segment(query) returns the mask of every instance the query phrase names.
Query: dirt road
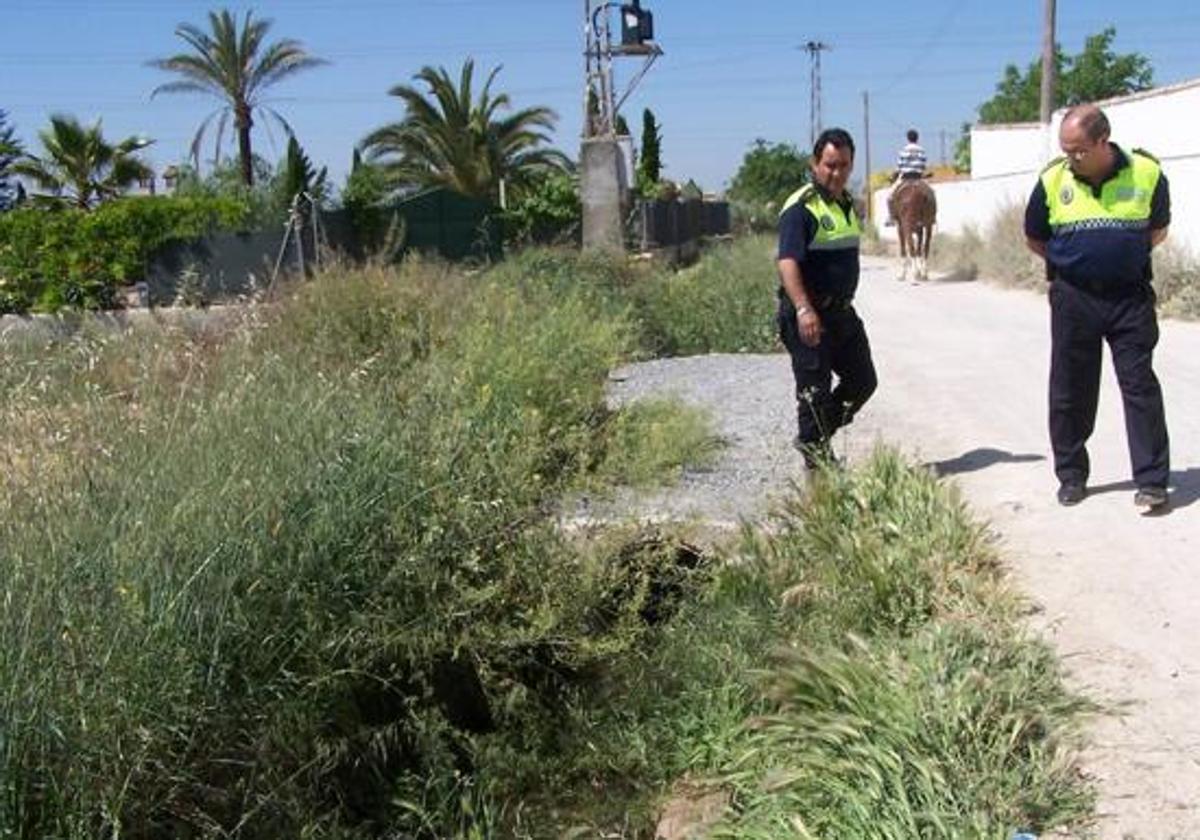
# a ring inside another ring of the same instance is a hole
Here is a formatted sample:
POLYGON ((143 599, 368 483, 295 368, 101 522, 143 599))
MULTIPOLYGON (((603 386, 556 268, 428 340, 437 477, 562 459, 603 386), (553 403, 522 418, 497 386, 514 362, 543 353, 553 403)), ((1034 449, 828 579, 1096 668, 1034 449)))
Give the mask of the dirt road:
POLYGON ((1128 704, 1125 716, 1099 720, 1085 764, 1101 792, 1099 838, 1200 838, 1200 504, 1200 325, 1165 321, 1155 363, 1165 394, 1172 446, 1173 496, 1169 514, 1143 517, 1135 509, 1119 394, 1108 357, 1096 430, 1089 448, 1092 457, 1091 496, 1075 509, 1057 506, 1046 425, 1046 387, 1049 352, 1048 306, 1043 296, 972 283, 910 285, 894 281, 890 263, 873 260, 864 275, 861 309, 872 333, 882 388, 854 435, 876 435, 916 451, 958 482, 977 511, 995 525, 1020 584, 1045 610, 1038 621, 1057 647, 1074 679, 1094 696, 1128 704))
MULTIPOLYGON (((876 396, 835 444, 854 461, 881 439, 917 456, 959 484, 978 515, 992 523, 1017 582, 1043 610, 1033 619, 1060 652, 1074 683, 1099 700, 1126 704, 1125 715, 1102 718, 1093 726, 1084 769, 1097 780, 1101 820, 1090 837, 1112 840, 1200 839, 1200 503, 1200 324, 1164 321, 1155 365, 1164 388, 1172 446, 1173 480, 1172 508, 1165 516, 1141 516, 1135 508, 1119 395, 1107 355, 1098 422, 1091 444, 1091 496, 1070 510, 1057 505, 1046 425, 1046 395, 1049 346, 1048 307, 1044 296, 975 282, 910 284, 896 281, 893 261, 866 259, 858 303, 872 340, 881 385, 876 396)), ((680 488, 641 501, 643 512, 694 512, 711 519, 752 516, 799 471, 786 443, 793 429, 790 372, 785 355, 771 356, 714 356, 643 364, 617 373, 617 400, 670 391, 710 408, 731 447, 713 472, 686 477, 680 488)))

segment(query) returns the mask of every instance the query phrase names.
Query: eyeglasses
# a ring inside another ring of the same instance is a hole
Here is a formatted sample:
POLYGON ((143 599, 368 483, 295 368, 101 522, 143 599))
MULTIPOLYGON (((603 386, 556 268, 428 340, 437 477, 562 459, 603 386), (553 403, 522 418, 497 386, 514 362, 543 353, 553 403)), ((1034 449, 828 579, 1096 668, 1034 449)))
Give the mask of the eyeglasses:
POLYGON ((1096 149, 1099 143, 1094 143, 1092 145, 1076 149, 1062 149, 1064 155, 1071 160, 1075 162, 1080 162, 1088 158, 1092 152, 1096 149))

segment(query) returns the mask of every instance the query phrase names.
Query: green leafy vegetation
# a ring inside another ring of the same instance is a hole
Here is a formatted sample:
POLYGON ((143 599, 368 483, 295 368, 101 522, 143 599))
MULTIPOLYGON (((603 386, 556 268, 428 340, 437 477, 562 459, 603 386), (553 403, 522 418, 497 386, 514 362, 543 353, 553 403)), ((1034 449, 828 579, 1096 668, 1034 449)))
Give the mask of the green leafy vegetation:
POLYGON ((1007 590, 983 529, 973 524, 959 498, 928 474, 905 466, 895 454, 883 452, 858 473, 826 473, 806 497, 782 508, 777 534, 756 539, 745 551, 778 595, 783 639, 765 676, 766 707, 747 724, 715 775, 734 786, 736 810, 715 837, 864 837, 1010 837, 1018 828, 1041 832, 1085 817, 1090 803, 1069 762, 1071 732, 1086 704, 1065 692, 1051 651, 1013 628, 1021 603, 1007 590))
POLYGON ((742 224, 754 231, 775 230, 779 212, 788 196, 810 180, 809 156, 790 143, 769 144, 766 140, 758 138, 747 152, 731 183, 729 196, 742 224))
POLYGON ((316 168, 293 135, 289 140, 285 157, 281 163, 277 182, 278 200, 282 206, 289 206, 295 197, 302 194, 307 196, 309 201, 319 205, 325 201, 329 192, 327 167, 316 168))
POLYGON ((235 200, 152 197, 140 197, 105 203, 91 211, 65 209, 51 212, 24 208, 0 215, 0 313, 33 311, 52 312, 66 307, 88 309, 112 308, 118 286, 143 280, 148 259, 161 245, 174 240, 197 238, 215 229, 241 229, 247 208, 235 200))
MULTIPOLYGON (((1107 27, 1098 33, 1087 36, 1082 50, 1074 55, 1066 55, 1057 44, 1055 50, 1055 87, 1053 108, 1057 109, 1068 105, 1093 102, 1152 88, 1152 68, 1148 58, 1137 52, 1121 54, 1115 53, 1111 47, 1117 35, 1115 27, 1107 27)), ((1039 119, 1042 66, 1039 58, 1030 62, 1023 73, 1016 64, 1007 65, 992 97, 978 107, 979 122, 983 124, 1034 122, 1039 119)), ((955 167, 961 172, 970 172, 970 123, 964 123, 954 150, 955 167)))
POLYGON ((518 253, 494 269, 495 274, 521 284, 535 283, 565 293, 586 295, 602 311, 628 314, 637 326, 641 352, 657 356, 692 355, 713 352, 770 352, 777 346, 774 291, 777 283, 771 252, 772 244, 766 237, 751 237, 712 246, 696 264, 680 271, 655 266, 631 264, 605 256, 558 249, 531 249, 518 253))
POLYGON ((1052 656, 1013 628, 1022 606, 1006 589, 986 535, 947 487, 885 452, 854 473, 823 473, 787 500, 770 526, 700 551, 687 530, 621 527, 599 534, 566 534, 554 523, 557 501, 581 484, 659 481, 712 453, 713 440, 700 414, 657 402, 612 414, 602 392, 613 365, 674 346, 737 351, 765 340, 774 283, 765 239, 711 253, 688 275, 609 257, 534 249, 479 275, 409 257, 400 267, 323 275, 271 309, 249 308, 226 325, 203 330, 165 326, 119 334, 84 329, 72 338, 0 345, 0 488, 3 603, 0 630, 0 831, 16 838, 232 836, 337 838, 650 837, 659 805, 680 780, 724 792, 729 804, 716 836, 906 837, 998 837, 1070 823, 1085 816, 1089 799, 1069 761, 1071 725, 1083 705, 1064 691, 1052 656), (756 287, 760 310, 729 305, 756 287))
POLYGON ((533 179, 529 187, 518 195, 504 214, 505 238, 513 246, 556 243, 561 244, 566 240, 574 241, 578 236, 582 218, 582 211, 577 177, 565 172, 553 172, 533 179))
POLYGON ((647 107, 643 112, 642 130, 640 152, 636 172, 636 186, 639 194, 646 198, 654 198, 658 196, 662 169, 662 131, 655 114, 647 107))
MULTIPOLYGON (((1056 47, 1056 79, 1054 108, 1077 103, 1091 102, 1148 89, 1152 86, 1152 71, 1148 58, 1138 53, 1116 54, 1111 47, 1117 33, 1114 27, 1108 27, 1100 32, 1087 37, 1080 53, 1069 57, 1056 47)), ((1039 114, 1042 67, 1039 59, 1031 62, 1023 73, 1014 65, 1008 65, 993 97, 979 107, 980 121, 985 124, 1037 121, 1039 114)))
MULTIPOLYGON (((455 791, 474 734, 518 729, 559 702, 592 670, 629 649, 645 631, 637 614, 612 601, 615 582, 603 557, 578 556, 555 531, 543 508, 602 457, 605 435, 635 448, 648 440, 632 431, 672 421, 660 407, 646 420, 610 421, 602 393, 607 371, 632 352, 633 326, 620 316, 596 316, 585 295, 475 280, 411 259, 399 273, 368 272, 324 278, 271 316, 248 312, 246 322, 226 335, 82 335, 51 348, 4 349, 5 475, 1 500, 11 515, 0 528, 8 601, 0 666, 5 684, 24 687, 2 701, 5 796, 0 804, 0 825, 15 836, 166 835, 186 831, 273 836, 336 826, 368 834, 389 823, 422 836, 442 836, 446 812, 432 829, 399 804, 455 791)), ((672 466, 682 461, 678 441, 669 441, 672 466)), ((627 464, 652 461, 633 452, 627 464)))

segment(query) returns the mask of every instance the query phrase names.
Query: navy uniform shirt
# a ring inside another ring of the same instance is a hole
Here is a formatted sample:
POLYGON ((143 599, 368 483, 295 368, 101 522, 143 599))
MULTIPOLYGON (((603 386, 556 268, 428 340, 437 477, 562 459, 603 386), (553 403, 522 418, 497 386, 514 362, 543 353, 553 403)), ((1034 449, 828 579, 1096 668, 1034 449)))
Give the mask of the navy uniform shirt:
MULTIPOLYGON (((1027 238, 1047 243, 1047 260, 1053 276, 1097 294, 1108 296, 1119 296, 1143 290, 1152 278, 1150 232, 1167 227, 1170 223, 1169 188, 1165 174, 1160 174, 1151 202, 1151 212, 1148 230, 1131 231, 1126 229, 1101 227, 1054 234, 1049 223, 1049 208, 1044 186, 1039 177, 1026 206, 1024 227, 1027 238)), ((1092 187, 1093 194, 1099 196, 1103 183, 1115 177, 1123 169, 1131 165, 1128 155, 1113 143, 1117 158, 1115 167, 1100 185, 1092 187)), ((1091 186, 1080 179, 1076 180, 1082 189, 1091 186)))
MULTIPOLYGON (((809 247, 816 236, 818 222, 802 201, 794 204, 781 215, 779 225, 778 259, 794 259, 800 267, 806 291, 815 308, 822 309, 834 303, 845 303, 854 297, 859 277, 859 248, 811 251, 809 247)), ((852 198, 845 192, 840 200, 833 200, 823 192, 822 196, 833 208, 833 212, 842 211, 848 222, 855 210, 852 198)), ((781 288, 781 301, 791 305, 781 288)))

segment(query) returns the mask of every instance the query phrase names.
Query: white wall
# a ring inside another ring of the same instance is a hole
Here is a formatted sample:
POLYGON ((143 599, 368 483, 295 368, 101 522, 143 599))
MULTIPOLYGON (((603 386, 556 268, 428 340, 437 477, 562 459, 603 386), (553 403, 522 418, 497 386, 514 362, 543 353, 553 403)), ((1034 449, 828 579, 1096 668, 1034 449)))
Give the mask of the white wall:
MULTIPOLYGON (((1195 80, 1099 103, 1112 123, 1112 139, 1124 148, 1142 147, 1160 159, 1171 186, 1172 208, 1171 241, 1200 256, 1200 80, 1195 80)), ((1058 154, 1057 137, 1064 110, 1054 113, 1048 136, 1037 123, 973 128, 971 133, 972 155, 972 179, 932 184, 938 196, 938 231, 958 235, 969 224, 984 234, 1000 210, 1012 203, 1024 205, 1043 165, 1058 154)), ((879 190, 873 197, 874 216, 884 238, 895 240, 895 229, 881 226, 886 216, 886 190, 879 190)))
MULTIPOLYGON (((954 235, 961 234, 965 227, 974 226, 980 234, 985 233, 997 213, 1010 204, 1018 203, 1023 207, 1035 182, 1036 172, 1031 172, 985 179, 973 179, 931 184, 937 196, 938 206, 936 231, 954 235)), ((886 198, 889 190, 877 190, 873 199, 873 216, 883 238, 896 240, 896 227, 882 227, 882 220, 886 219, 886 198)))
POLYGON ((995 126, 973 126, 970 132, 972 178, 987 178, 1021 172, 1039 171, 1046 161, 1048 150, 1045 131, 1040 123, 995 126))

